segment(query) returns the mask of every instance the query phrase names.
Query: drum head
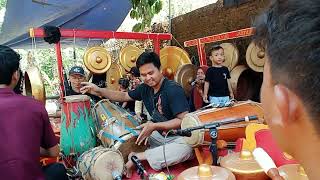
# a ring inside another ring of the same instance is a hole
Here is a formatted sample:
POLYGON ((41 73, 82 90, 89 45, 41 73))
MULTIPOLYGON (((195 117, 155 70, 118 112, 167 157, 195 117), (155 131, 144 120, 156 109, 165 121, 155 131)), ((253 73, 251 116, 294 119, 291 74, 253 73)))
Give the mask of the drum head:
MULTIPOLYGON (((187 114, 186 114, 182 121, 181 125, 181 129, 185 129, 188 128, 202 125, 202 124, 198 117, 195 113, 189 113, 187 114)), ((194 147, 200 145, 204 140, 204 130, 194 130, 196 131, 192 131, 192 136, 190 137, 185 137, 185 140, 186 142, 194 147)))
POLYGON ((112 174, 113 173, 115 173, 122 174, 122 173, 124 169, 124 161, 120 152, 109 149, 109 151, 106 151, 97 158, 94 164, 92 172, 92 178, 98 180, 113 179, 112 174))
POLYGON ((144 152, 147 148, 147 146, 143 145, 138 146, 140 145, 135 144, 137 137, 130 133, 131 134, 126 134, 120 138, 126 141, 123 143, 116 141, 114 145, 111 147, 114 149, 116 149, 120 151, 122 155, 125 163, 126 162, 128 161, 128 155, 132 152, 144 152))
POLYGON ((66 96, 64 97, 64 101, 68 103, 69 102, 78 102, 89 101, 90 99, 90 97, 86 95, 72 95, 70 96, 66 96))

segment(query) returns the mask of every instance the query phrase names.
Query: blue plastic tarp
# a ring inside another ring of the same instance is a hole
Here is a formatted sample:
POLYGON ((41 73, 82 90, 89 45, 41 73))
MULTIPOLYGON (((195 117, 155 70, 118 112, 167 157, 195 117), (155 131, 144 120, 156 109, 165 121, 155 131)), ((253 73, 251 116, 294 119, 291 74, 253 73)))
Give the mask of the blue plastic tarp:
MULTIPOLYGON (((15 48, 22 48, 31 49, 31 39, 29 36, 29 29, 33 27, 42 27, 46 25, 57 26, 63 28, 73 29, 102 30, 116 31, 121 24, 131 8, 130 0, 8 0, 7 3, 5 16, 0 37, 0 43, 15 48)), ((36 43, 37 47, 42 48, 50 47, 43 39, 37 38, 36 43)), ((87 39, 76 39, 76 46, 86 46, 88 41, 87 39)), ((61 42, 64 46, 73 45, 73 39, 63 39, 61 42)))

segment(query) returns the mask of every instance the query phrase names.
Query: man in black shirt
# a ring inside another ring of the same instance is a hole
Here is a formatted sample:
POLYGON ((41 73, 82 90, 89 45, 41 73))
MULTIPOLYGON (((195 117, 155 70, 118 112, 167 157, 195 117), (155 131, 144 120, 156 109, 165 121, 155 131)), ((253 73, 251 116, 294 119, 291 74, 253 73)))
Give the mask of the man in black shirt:
MULTIPOLYGON (((139 126, 142 128, 136 142, 138 144, 149 142, 150 148, 144 152, 140 153, 136 153, 132 152, 129 156, 129 160, 126 164, 127 171, 126 173, 127 177, 131 177, 131 171, 133 164, 130 159, 130 156, 134 154, 141 160, 147 160, 151 167, 156 170, 159 170, 165 166, 165 161, 163 155, 163 146, 162 148, 163 138, 162 133, 171 129, 176 129, 180 128, 182 119, 189 110, 188 103, 182 87, 175 82, 167 79, 161 74, 160 67, 161 65, 159 57, 155 52, 143 52, 137 60, 136 65, 139 69, 141 78, 144 82, 134 90, 127 92, 111 91, 113 90, 99 88, 95 85, 91 83, 81 83, 86 85, 80 89, 82 93, 89 93, 100 96, 103 96, 115 101, 125 101, 142 100, 153 120, 139 126)), ((173 165, 186 160, 192 156, 192 149, 189 145, 185 143, 183 138, 179 136, 171 136, 167 139, 166 150, 166 160, 169 165, 173 165)))

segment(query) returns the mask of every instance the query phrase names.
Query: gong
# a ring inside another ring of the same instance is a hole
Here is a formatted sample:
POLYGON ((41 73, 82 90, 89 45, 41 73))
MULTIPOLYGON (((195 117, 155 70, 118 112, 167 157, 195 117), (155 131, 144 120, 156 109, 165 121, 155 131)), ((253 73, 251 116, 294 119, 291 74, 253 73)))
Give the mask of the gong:
POLYGON ((187 52, 182 49, 178 47, 172 46, 167 46, 160 50, 160 57, 162 73, 169 79, 173 80, 176 73, 178 69, 181 65, 187 64, 191 64, 191 61, 187 52))
POLYGON ((97 47, 92 47, 87 50, 86 51, 84 55, 84 64, 89 71, 95 74, 102 74, 106 72, 107 72, 111 65, 112 60, 110 55, 104 47, 96 46, 97 47))
POLYGON ((106 79, 107 84, 107 88, 114 90, 119 90, 119 85, 118 83, 119 79, 123 77, 122 74, 122 69, 120 65, 116 63, 112 63, 109 69, 106 74, 107 78, 106 79))
POLYGON ((136 62, 138 58, 142 53, 143 51, 137 47, 130 45, 122 49, 119 55, 120 62, 123 67, 126 71, 130 71, 131 68, 136 66, 136 62))
POLYGON ((195 65, 191 64, 184 64, 179 67, 174 77, 174 80, 180 84, 183 88, 187 96, 190 96, 190 94, 192 87, 191 83, 195 80, 197 72, 197 68, 195 65))
POLYGON ((249 67, 253 70, 257 72, 263 72, 264 65, 266 60, 266 56, 265 51, 264 49, 260 48, 255 44, 257 43, 251 42, 246 52, 246 61, 249 67))
POLYGON ((229 71, 230 71, 238 64, 239 58, 239 52, 237 48, 234 44, 230 43, 223 43, 220 45, 224 50, 225 60, 223 64, 224 66, 228 67, 229 71))
POLYGON ((45 104, 46 99, 44 83, 40 72, 38 68, 34 66, 31 67, 30 67, 25 71, 24 80, 24 88, 23 95, 30 96, 41 102, 45 104))

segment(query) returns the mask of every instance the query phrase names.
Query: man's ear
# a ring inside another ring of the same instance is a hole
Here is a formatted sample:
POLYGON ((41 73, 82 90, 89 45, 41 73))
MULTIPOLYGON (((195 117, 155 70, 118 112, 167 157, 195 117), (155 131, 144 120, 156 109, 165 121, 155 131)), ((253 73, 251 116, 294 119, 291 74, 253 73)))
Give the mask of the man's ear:
POLYGON ((282 85, 279 84, 274 87, 274 91, 275 103, 280 114, 280 120, 282 124, 289 124, 294 122, 297 118, 297 116, 296 116, 299 110, 298 107, 298 100, 295 95, 295 94, 290 91, 289 89, 282 85))

